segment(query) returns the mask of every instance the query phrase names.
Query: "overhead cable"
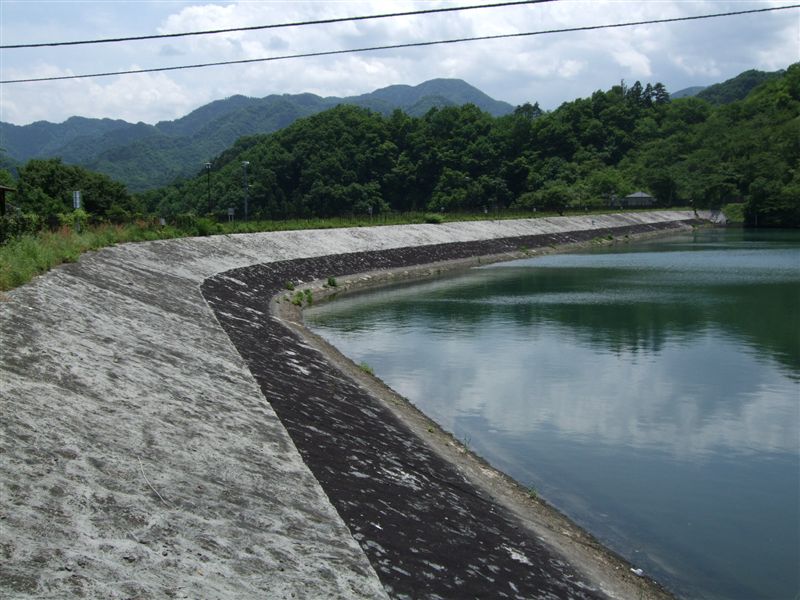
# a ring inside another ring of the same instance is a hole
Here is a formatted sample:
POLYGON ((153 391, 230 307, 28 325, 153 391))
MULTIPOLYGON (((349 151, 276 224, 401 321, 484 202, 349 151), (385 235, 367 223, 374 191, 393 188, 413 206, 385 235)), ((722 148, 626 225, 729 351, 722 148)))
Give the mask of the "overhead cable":
POLYGON ((0 84, 11 84, 102 77, 195 69, 218 66, 244 64, 357 53, 363 53, 377 51, 491 40, 528 37, 542 35, 588 31, 646 25, 699 20, 800 8, 800 4, 691 16, 609 24, 596 25, 486 36, 467 37, 444 40, 437 40, 338 50, 323 51, 249 59, 245 59, 185 65, 97 73, 8 80, 0 81, 0 84))
POLYGON ((481 9, 538 4, 557 1, 558 0, 518 0, 497 3, 418 10, 412 11, 325 19, 310 21, 305 21, 210 30, 164 34, 98 39, 58 42, 0 45, 0 49, 10 49, 33 48, 112 43, 197 36, 237 32, 262 30, 359 21, 452 12, 481 9))

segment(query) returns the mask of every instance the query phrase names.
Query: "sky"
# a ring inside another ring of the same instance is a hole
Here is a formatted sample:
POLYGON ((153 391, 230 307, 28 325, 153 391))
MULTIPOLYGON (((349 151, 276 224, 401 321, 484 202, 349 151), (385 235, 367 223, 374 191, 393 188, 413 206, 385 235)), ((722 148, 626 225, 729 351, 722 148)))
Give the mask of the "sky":
MULTIPOLYGON (((669 91, 724 81, 748 69, 774 71, 800 61, 800 9, 695 21, 350 54, 124 76, 0 85, 0 121, 22 125, 37 121, 61 122, 73 115, 150 123, 176 119, 211 101, 239 94, 256 97, 274 94, 311 92, 323 96, 357 95, 395 84, 415 85, 434 78, 460 78, 495 98, 516 105, 531 101, 547 110, 621 82, 664 83, 669 91)), ((794 0, 701 0, 560 0, 537 4, 355 22, 157 40, 51 48, 0 50, 0 80, 82 74, 257 58, 302 53, 687 16, 794 4, 794 0)), ((135 1, 0 0, 0 45, 35 43, 187 32, 488 3, 497 0, 403 1, 354 2, 349 0, 208 2, 147 0, 135 1)))

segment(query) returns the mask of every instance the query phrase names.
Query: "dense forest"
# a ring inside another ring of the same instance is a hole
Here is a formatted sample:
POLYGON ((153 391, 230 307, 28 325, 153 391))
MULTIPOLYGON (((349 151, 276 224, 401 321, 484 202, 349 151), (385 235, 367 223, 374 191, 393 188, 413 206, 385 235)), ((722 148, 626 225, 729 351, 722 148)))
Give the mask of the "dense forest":
POLYGON ((730 202, 745 202, 746 221, 757 226, 800 226, 800 63, 754 87, 745 98, 719 105, 693 96, 672 101, 663 85, 621 84, 545 113, 536 104, 519 106, 512 114, 494 117, 470 104, 432 109, 418 118, 397 110, 388 115, 353 106, 339 106, 296 122, 272 134, 243 137, 193 177, 168 187, 132 196, 108 178, 53 160, 32 160, 19 169, 18 192, 12 200, 18 208, 52 222, 71 209, 71 189, 84 189, 85 211, 94 219, 120 221, 149 214, 172 219, 185 214, 210 215, 226 220, 229 207, 242 219, 246 200, 250 217, 272 219, 415 211, 569 210, 608 206, 610 198, 641 190, 651 193, 661 206, 719 207, 730 202))

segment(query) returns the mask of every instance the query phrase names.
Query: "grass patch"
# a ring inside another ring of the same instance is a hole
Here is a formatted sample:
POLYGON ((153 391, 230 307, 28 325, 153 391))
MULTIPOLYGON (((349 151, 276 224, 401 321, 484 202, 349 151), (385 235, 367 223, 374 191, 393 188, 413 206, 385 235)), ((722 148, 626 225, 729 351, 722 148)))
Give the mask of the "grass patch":
POLYGON ((368 364, 365 362, 363 362, 359 364, 359 369, 363 372, 371 376, 374 376, 374 371, 372 367, 368 364))
POLYGON ((86 251, 95 250, 118 243, 172 238, 181 234, 173 228, 161 228, 157 230, 144 225, 103 225, 83 228, 79 233, 70 228, 64 227, 54 231, 44 231, 34 235, 25 235, 13 238, 0 246, 0 290, 8 290, 28 282, 34 277, 47 271, 60 264, 74 262, 86 251))

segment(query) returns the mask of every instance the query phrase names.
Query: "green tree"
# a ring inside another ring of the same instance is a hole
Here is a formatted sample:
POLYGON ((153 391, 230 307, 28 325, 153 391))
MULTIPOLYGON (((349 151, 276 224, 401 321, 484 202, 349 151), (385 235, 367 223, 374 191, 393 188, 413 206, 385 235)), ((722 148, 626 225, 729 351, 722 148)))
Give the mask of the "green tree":
POLYGON ((20 206, 24 211, 38 214, 53 223, 58 217, 71 211, 73 207, 73 191, 81 191, 82 207, 92 218, 99 219, 129 217, 138 207, 123 185, 104 175, 93 173, 80 167, 64 164, 58 159, 34 159, 19 169, 18 200, 20 206))

